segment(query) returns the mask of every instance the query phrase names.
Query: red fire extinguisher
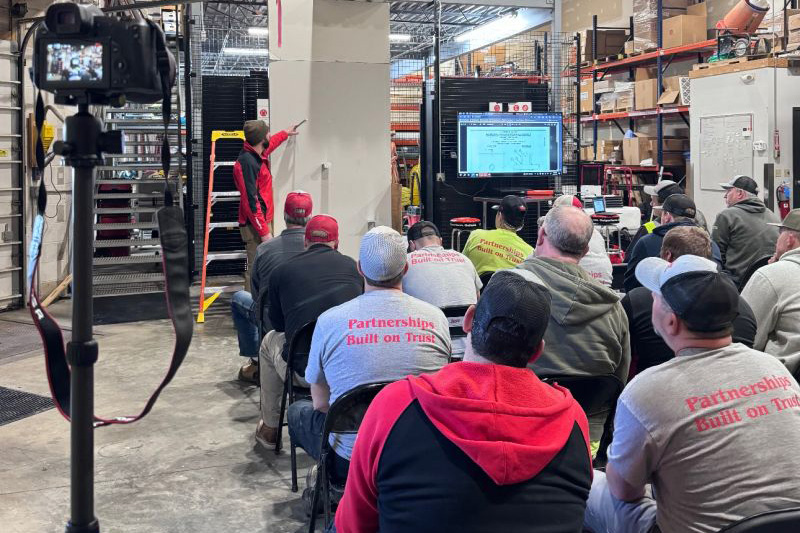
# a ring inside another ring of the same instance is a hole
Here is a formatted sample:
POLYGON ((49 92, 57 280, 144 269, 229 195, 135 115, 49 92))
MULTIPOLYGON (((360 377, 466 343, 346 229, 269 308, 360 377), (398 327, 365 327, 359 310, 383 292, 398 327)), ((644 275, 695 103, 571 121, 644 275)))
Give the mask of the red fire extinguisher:
POLYGON ((784 219, 790 211, 790 189, 788 184, 785 182, 777 187, 776 194, 776 198, 778 203, 780 214, 781 219, 784 219))

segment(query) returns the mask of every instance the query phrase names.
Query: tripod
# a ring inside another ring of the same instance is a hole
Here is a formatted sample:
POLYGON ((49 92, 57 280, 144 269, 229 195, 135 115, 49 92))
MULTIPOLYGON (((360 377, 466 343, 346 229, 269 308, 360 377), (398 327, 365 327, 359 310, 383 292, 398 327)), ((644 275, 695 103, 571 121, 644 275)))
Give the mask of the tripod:
POLYGON ((98 357, 98 346, 93 337, 93 294, 92 289, 94 198, 94 169, 102 160, 102 152, 122 152, 121 132, 103 132, 100 121, 88 112, 88 103, 80 103, 77 114, 67 118, 65 140, 54 144, 54 151, 65 158, 65 164, 74 168, 73 191, 73 284, 72 337, 67 346, 67 360, 71 368, 71 389, 70 400, 71 414, 70 431, 71 465, 70 479, 71 491, 71 512, 65 533, 96 533, 100 531, 99 524, 94 515, 94 365, 98 357))

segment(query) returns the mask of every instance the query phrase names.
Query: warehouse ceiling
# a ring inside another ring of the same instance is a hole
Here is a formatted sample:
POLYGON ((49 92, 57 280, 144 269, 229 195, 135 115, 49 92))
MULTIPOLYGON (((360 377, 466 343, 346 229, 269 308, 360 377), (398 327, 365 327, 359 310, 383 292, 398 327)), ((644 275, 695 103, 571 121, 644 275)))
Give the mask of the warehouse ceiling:
MULTIPOLYGON (((267 28, 268 24, 266 1, 235 0, 231 2, 208 2, 203 4, 202 23, 203 72, 210 74, 238 74, 251 69, 260 70, 266 68, 266 60, 262 57, 251 55, 237 56, 233 51, 241 49, 255 50, 267 48, 266 35, 254 36, 248 30, 253 27, 267 28)), ((390 43, 391 58, 410 58, 427 56, 430 52, 436 16, 433 3, 424 3, 416 1, 390 1, 390 32, 394 37, 390 43)), ((457 35, 517 10, 512 7, 473 5, 442 4, 442 42, 452 41, 457 35)))

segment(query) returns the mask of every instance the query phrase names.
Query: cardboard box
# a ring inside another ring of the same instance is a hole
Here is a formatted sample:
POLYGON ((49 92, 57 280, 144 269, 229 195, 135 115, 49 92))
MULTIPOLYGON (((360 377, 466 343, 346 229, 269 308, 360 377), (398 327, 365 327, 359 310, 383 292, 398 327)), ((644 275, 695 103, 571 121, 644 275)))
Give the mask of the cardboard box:
POLYGON ((634 72, 634 79, 636 82, 656 78, 657 76, 657 72, 656 68, 646 67, 637 67, 634 72))
POLYGON ((591 78, 587 78, 580 81, 580 112, 589 114, 594 113, 595 102, 594 95, 593 81, 591 78))
POLYGON ((623 112, 624 111, 630 111, 634 109, 634 90, 629 90, 617 93, 617 98, 615 102, 615 111, 623 112))
MULTIPOLYGON (((658 0, 633 0, 632 10, 634 23, 634 47, 635 51, 645 51, 649 49, 653 49, 657 47, 658 24, 658 0)), ((674 16, 685 14, 688 6, 688 0, 663 0, 662 5, 662 14, 665 19, 674 16)))
POLYGON ((671 48, 694 43, 706 40, 706 16, 684 15, 670 18, 663 21, 663 48, 671 48))
POLYGON ((670 76, 663 79, 664 90, 657 103, 660 106, 673 106, 681 104, 680 91, 680 76, 670 76))
POLYGON ((602 80, 594 82, 594 94, 600 94, 610 92, 614 92, 615 88, 615 80, 602 80))
MULTIPOLYGON (((689 150, 690 143, 688 138, 682 137, 662 137, 662 149, 665 151, 674 151, 683 152, 689 150)), ((657 146, 657 142, 655 145, 657 146)))
POLYGON ((790 45, 800 43, 800 29, 796 29, 791 31, 790 30, 788 37, 788 44, 790 45))
POLYGON ((693 5, 688 5, 686 11, 686 15, 695 16, 702 16, 707 18, 707 5, 704 1, 693 5))
POLYGON ((652 152, 650 148, 651 137, 638 137, 623 139, 623 161, 625 165, 638 166, 644 160, 652 157, 652 152))
POLYGON ((630 40, 625 42, 624 48, 624 52, 626 55, 634 53, 636 51, 635 46, 635 42, 632 40, 630 40))
POLYGON ((600 113, 607 113, 614 112, 616 108, 616 99, 609 99, 607 100, 600 100, 600 113))
POLYGON ((619 149, 620 143, 619 141, 607 140, 598 140, 597 147, 596 160, 601 161, 609 161, 612 157, 614 152, 619 149))
POLYGON ((657 106, 658 94, 658 86, 657 79, 648 79, 635 82, 635 110, 646 110, 655 108, 657 106))
MULTIPOLYGON (((621 29, 615 30, 598 30, 597 34, 595 59, 602 58, 618 54, 623 52, 627 36, 625 30, 621 29)), ((592 61, 592 46, 593 30, 588 29, 581 32, 582 61, 592 61)))

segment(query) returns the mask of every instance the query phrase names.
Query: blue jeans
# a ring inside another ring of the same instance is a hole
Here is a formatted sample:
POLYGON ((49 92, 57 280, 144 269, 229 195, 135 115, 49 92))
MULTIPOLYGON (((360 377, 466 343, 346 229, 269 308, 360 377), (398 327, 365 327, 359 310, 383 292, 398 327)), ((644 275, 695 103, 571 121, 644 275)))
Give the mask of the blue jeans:
POLYGON ((641 500, 634 502, 626 502, 616 499, 611 493, 604 473, 595 469, 591 490, 588 498, 583 527, 595 533, 652 533, 656 525, 656 502, 651 496, 649 486, 645 496, 641 500))
POLYGON ((235 328, 237 332, 240 355, 244 357, 249 357, 257 360, 259 352, 260 339, 260 335, 254 300, 249 292, 245 291, 238 291, 233 296, 231 302, 232 315, 235 328))
MULTIPOLYGON (((322 436, 326 414, 314 409, 311 400, 297 400, 288 407, 287 417, 290 436, 294 443, 305 450, 307 454, 318 462, 321 454, 322 436)), ((332 458, 333 479, 338 480, 346 479, 350 461, 334 452, 328 456, 332 458)))

